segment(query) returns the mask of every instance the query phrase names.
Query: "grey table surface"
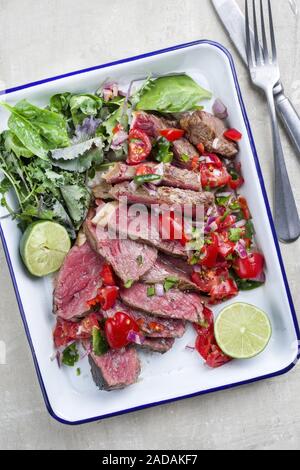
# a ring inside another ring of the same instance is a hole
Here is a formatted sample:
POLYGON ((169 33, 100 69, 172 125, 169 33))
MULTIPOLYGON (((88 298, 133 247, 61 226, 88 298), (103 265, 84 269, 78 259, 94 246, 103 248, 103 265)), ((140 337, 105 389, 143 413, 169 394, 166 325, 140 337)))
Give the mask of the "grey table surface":
MULTIPOLYGON (((261 449, 300 448, 300 405, 299 390, 300 368, 296 368, 286 376, 220 393, 214 394, 74 428, 61 425, 48 416, 43 402, 2 249, 0 254, 0 340, 7 344, 7 364, 0 366, 0 449, 261 449)), ((236 64, 242 90, 252 126, 269 194, 273 194, 272 179, 273 171, 271 137, 265 101, 250 84, 246 70, 219 23, 209 0, 90 0, 0 0, 0 80, 8 87, 129 56, 203 38, 219 41, 232 51, 236 64)), ((300 39, 299 16, 294 15, 287 0, 273 0, 282 77, 287 91, 300 111, 300 39)), ((300 241, 290 246, 281 246, 296 307, 300 309, 299 269, 300 265, 300 241)), ((284 150, 292 183, 300 210, 300 162, 283 135, 284 150)))

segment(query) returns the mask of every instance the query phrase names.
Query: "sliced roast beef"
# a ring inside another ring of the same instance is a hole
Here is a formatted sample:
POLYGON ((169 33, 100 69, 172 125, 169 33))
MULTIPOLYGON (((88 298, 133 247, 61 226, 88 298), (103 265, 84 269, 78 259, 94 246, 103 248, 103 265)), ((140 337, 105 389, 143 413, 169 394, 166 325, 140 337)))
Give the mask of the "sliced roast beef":
POLYGON ((171 350, 174 345, 175 341, 175 339, 169 338, 146 338, 144 342, 140 345, 140 348, 152 351, 157 353, 164 354, 169 351, 171 350))
POLYGON ((134 204, 139 203, 144 204, 149 206, 154 205, 181 206, 181 207, 186 206, 196 207, 203 206, 206 208, 214 204, 214 195, 209 192, 197 192, 175 188, 163 187, 159 187, 149 190, 147 186, 142 186, 136 189, 132 187, 130 183, 124 182, 113 187, 110 192, 111 196, 118 201, 122 198, 127 198, 127 201, 134 204))
MULTIPOLYGON (((126 206, 121 204, 115 210, 115 214, 111 214, 109 225, 114 231, 124 238, 130 237, 129 238, 138 242, 139 243, 145 243, 158 249, 166 254, 187 259, 188 254, 184 246, 177 240, 171 241, 162 239, 159 230, 159 216, 155 214, 149 214, 148 211, 140 211, 139 214, 132 213, 130 209, 126 206)), ((137 259, 142 266, 144 263, 144 258, 142 254, 139 254, 137 259)))
MULTIPOLYGON (((159 185, 196 191, 201 191, 201 183, 199 174, 188 170, 176 167, 170 164, 160 164, 152 162, 147 162, 147 167, 151 168, 152 172, 161 175, 161 180, 159 181, 159 185)), ((141 165, 136 166, 136 167, 126 165, 125 163, 117 162, 103 176, 106 183, 113 184, 117 184, 133 180, 136 175, 136 172, 141 165)))
POLYGON ((133 282, 138 281, 154 264, 157 258, 157 251, 156 249, 145 244, 139 243, 129 239, 123 240, 116 238, 112 239, 108 231, 98 225, 96 228, 91 219, 87 219, 84 225, 84 230, 89 242, 95 251, 99 253, 113 268, 116 273, 125 284, 130 281, 133 282), (140 261, 142 258, 142 264, 140 261))
MULTIPOLYGON (((144 112, 138 112, 134 114, 134 119, 132 125, 132 129, 138 129, 142 130, 147 133, 148 136, 152 138, 156 138, 160 137, 160 131, 163 129, 180 127, 177 121, 170 121, 152 114, 144 112)), ((176 160, 179 165, 187 169, 191 169, 191 165, 192 159, 196 156, 200 156, 197 150, 188 139, 182 138, 172 143, 172 149, 176 160)))
POLYGON ((135 320, 138 324, 142 333, 148 338, 180 338, 184 335, 186 328, 185 323, 180 320, 155 317, 151 315, 135 309, 131 308, 120 301, 119 300, 111 310, 105 312, 105 317, 110 318, 115 315, 116 312, 123 312, 125 313, 135 320))
POLYGON ((89 300, 95 297, 102 283, 100 274, 103 267, 104 261, 90 246, 86 241, 83 245, 73 247, 67 256, 63 265, 58 275, 54 292, 54 311, 57 315, 65 320, 70 320, 77 317, 81 317, 89 311, 87 304, 89 300))
POLYGON ((191 281, 190 269, 185 262, 186 270, 180 269, 174 265, 173 260, 167 260, 166 258, 160 257, 156 262, 150 271, 147 272, 141 279, 144 283, 149 284, 164 284, 169 278, 173 281, 177 280, 176 287, 181 290, 186 291, 192 291, 201 292, 198 286, 191 281))
POLYGON ((186 132, 188 138, 192 144, 197 145, 201 143, 204 145, 206 151, 213 153, 217 153, 227 158, 234 158, 238 152, 238 148, 236 144, 226 139, 223 135, 226 129, 223 121, 209 113, 202 111, 195 111, 194 113, 185 115, 180 121, 180 125, 186 132))
POLYGON ((129 348, 120 350, 110 350, 105 354, 101 356, 97 356, 92 352, 89 356, 89 363, 90 361, 92 375, 95 382, 99 389, 109 391, 118 389, 122 389, 137 382, 141 369, 141 364, 136 349, 130 346, 129 348))
POLYGON ((150 113, 140 111, 134 113, 133 120, 131 125, 131 129, 138 129, 144 131, 148 136, 152 138, 156 138, 160 137, 160 131, 167 128, 173 127, 178 127, 178 122, 174 120, 168 120, 150 113))
POLYGON ((103 179, 103 181, 92 188, 92 191, 95 198, 98 199, 104 200, 111 199, 110 193, 111 187, 111 185, 105 181, 103 179))
POLYGON ((181 138, 173 143, 173 153, 175 158, 178 165, 189 170, 193 169, 192 168, 192 163, 194 158, 200 156, 197 150, 191 143, 188 139, 184 138, 181 138))
POLYGON ((149 286, 139 283, 128 289, 120 289, 120 296, 123 302, 133 308, 147 312, 157 316, 175 319, 185 320, 190 322, 197 323, 203 320, 203 302, 200 295, 193 293, 185 293, 177 289, 172 289, 170 290, 162 296, 152 295, 152 290, 149 294, 149 286))

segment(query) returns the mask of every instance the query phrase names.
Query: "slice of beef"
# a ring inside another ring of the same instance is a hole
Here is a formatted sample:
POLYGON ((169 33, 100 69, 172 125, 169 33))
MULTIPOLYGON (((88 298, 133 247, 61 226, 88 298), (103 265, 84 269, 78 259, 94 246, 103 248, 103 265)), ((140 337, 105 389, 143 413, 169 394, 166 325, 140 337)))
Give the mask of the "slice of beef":
POLYGON ((188 138, 192 144, 197 145, 201 143, 204 145, 206 151, 219 154, 227 158, 234 158, 238 152, 238 148, 236 144, 226 139, 223 135, 226 129, 223 121, 209 113, 202 111, 195 111, 194 113, 185 115, 180 121, 180 125, 186 132, 188 138))
MULTIPOLYGON (((155 214, 150 215, 147 211, 141 211, 138 215, 132 214, 130 210, 127 206, 120 204, 116 211, 115 219, 112 217, 110 225, 117 233, 126 238, 128 237, 133 240, 137 241, 139 243, 145 243, 156 248, 160 251, 169 255, 182 258, 187 259, 188 254, 184 246, 177 240, 171 241, 162 239, 159 229, 159 216, 155 214)), ((141 264, 145 263, 142 255, 141 254, 138 259, 141 264)))
MULTIPOLYGON (((164 186, 168 186, 176 188, 192 190, 193 191, 201 191, 201 182, 199 174, 182 168, 178 168, 170 164, 160 164, 152 162, 147 162, 147 167, 151 168, 154 174, 156 173, 162 175, 159 185, 164 186)), ((105 182, 111 184, 117 184, 133 180, 137 170, 141 165, 139 165, 135 167, 126 165, 125 163, 117 162, 103 176, 105 182)), ((142 166, 146 166, 143 163, 142 166)))
POLYGON ((54 293, 54 312, 60 317, 65 320, 71 320, 84 315, 89 311, 87 304, 88 301, 96 296, 98 290, 102 284, 100 275, 105 260, 91 248, 87 241, 83 245, 73 247, 67 256, 57 278, 54 293))
POLYGON ((141 281, 147 284, 162 284, 168 279, 177 279, 177 283, 176 287, 181 290, 186 291, 192 291, 201 292, 198 286, 191 281, 190 270, 186 262, 186 270, 180 269, 174 265, 172 261, 162 257, 160 257, 156 262, 150 271, 149 271, 142 277, 141 281))
POLYGON ((105 181, 103 179, 103 181, 92 188, 92 192, 94 197, 97 199, 106 200, 111 199, 110 193, 111 187, 111 185, 105 181))
POLYGON ((101 356, 96 356, 93 352, 89 356, 89 360, 91 367, 92 376, 96 384, 100 390, 112 391, 113 390, 122 389, 137 382, 139 376, 141 371, 141 366, 137 351, 132 347, 120 350, 110 350, 105 354, 101 356))
POLYGON ((173 143, 173 151, 176 161, 178 165, 187 169, 190 170, 192 169, 192 162, 195 157, 200 157, 199 153, 195 147, 189 141, 189 140, 184 137, 173 143))
POLYGON ((175 339, 169 338, 146 338, 142 345, 139 346, 140 348, 148 350, 154 352, 162 354, 164 354, 171 350, 174 345, 175 341, 175 339))
POLYGON ((168 120, 162 117, 159 117, 151 113, 147 113, 142 111, 134 112, 133 119, 131 126, 131 129, 138 129, 144 131, 148 136, 152 138, 157 138, 161 136, 160 132, 162 129, 178 127, 178 122, 174 120, 168 120))
POLYGON ((128 181, 112 187, 110 194, 114 199, 119 200, 126 197, 128 202, 134 204, 139 203, 144 204, 149 206, 153 205, 180 206, 190 206, 194 208, 198 206, 203 206, 206 208, 214 204, 214 197, 213 193, 207 192, 197 192, 175 188, 163 187, 159 187, 150 190, 145 186, 141 186, 135 190, 128 181))
POLYGON ((103 228, 99 226, 95 227, 91 219, 87 219, 84 224, 84 231, 89 242, 95 251, 99 253, 112 267, 120 279, 125 283, 129 281, 138 281, 154 264, 157 258, 157 251, 156 249, 145 244, 139 243, 129 239, 124 240, 118 239, 111 239, 110 234, 103 228), (140 261, 142 259, 142 264, 140 261))
POLYGON ((147 312, 157 316, 175 319, 185 320, 193 323, 197 323, 203 320, 203 301, 200 295, 193 293, 185 293, 177 289, 171 289, 163 296, 148 296, 148 286, 144 284, 139 283, 128 289, 120 289, 120 296, 123 302, 133 308, 147 312))
MULTIPOLYGON (((132 127, 134 129, 138 129, 142 130, 147 133, 148 136, 152 138, 156 138, 160 137, 160 130, 167 128, 175 128, 180 127, 177 121, 170 121, 152 114, 144 112, 137 112, 134 116, 132 127)), ((191 162, 194 157, 199 155, 197 150, 188 139, 182 138, 172 143, 172 149, 176 160, 179 165, 187 169, 191 169, 191 162)))
POLYGON ((125 313, 135 320, 138 324, 142 333, 148 338, 181 338, 184 334, 186 330, 185 322, 181 320, 176 320, 164 318, 155 317, 151 315, 135 309, 131 308, 120 301, 118 301, 113 308, 105 312, 105 317, 110 318, 114 316, 116 312, 123 312, 125 313))

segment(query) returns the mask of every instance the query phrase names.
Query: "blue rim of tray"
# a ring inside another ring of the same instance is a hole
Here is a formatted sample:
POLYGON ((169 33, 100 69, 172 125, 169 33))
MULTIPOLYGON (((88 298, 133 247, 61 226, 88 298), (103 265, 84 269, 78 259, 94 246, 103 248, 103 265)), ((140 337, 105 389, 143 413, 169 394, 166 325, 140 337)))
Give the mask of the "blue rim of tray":
MULTIPOLYGON (((229 61, 235 84, 236 89, 244 120, 247 130, 257 171, 268 216, 279 261, 292 316, 295 330, 299 342, 300 340, 300 331, 295 309, 286 273, 272 215, 263 177, 252 133, 241 92, 233 59, 229 51, 219 43, 209 40, 199 40, 182 44, 159 50, 88 68, 41 80, 0 91, 0 95, 5 95, 69 77, 78 75, 151 57, 203 44, 207 44, 217 48, 223 52, 229 61)), ((290 365, 283 369, 267 375, 257 377, 243 381, 189 394, 139 406, 104 415, 73 422, 65 420, 55 414, 50 403, 39 366, 38 360, 36 356, 17 283, 10 256, 3 230, 0 221, 0 235, 14 288, 18 304, 25 330, 32 354, 39 382, 47 409, 50 415, 60 423, 68 425, 80 425, 129 413, 182 400, 215 392, 229 389, 279 376, 287 373, 294 368, 300 358, 300 350, 297 357, 290 365)))

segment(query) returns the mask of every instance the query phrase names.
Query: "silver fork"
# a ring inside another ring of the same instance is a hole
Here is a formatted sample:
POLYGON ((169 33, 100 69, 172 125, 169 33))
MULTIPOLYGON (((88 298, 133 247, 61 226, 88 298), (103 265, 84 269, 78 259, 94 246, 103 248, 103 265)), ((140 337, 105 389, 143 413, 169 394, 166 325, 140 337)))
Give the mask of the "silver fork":
POLYGON ((273 145, 275 164, 275 222, 278 238, 283 242, 290 243, 296 241, 300 236, 300 222, 297 208, 290 183, 286 167, 275 107, 273 89, 280 79, 280 73, 277 58, 277 53, 271 5, 270 0, 268 0, 268 8, 270 31, 270 35, 271 51, 269 52, 266 29, 265 25, 263 0, 260 1, 262 48, 259 37, 258 22, 256 8, 256 0, 252 0, 253 8, 254 32, 254 39, 252 43, 250 28, 249 1, 245 0, 246 4, 246 44, 248 63, 252 80, 255 85, 264 90, 267 98, 272 122, 273 145))

